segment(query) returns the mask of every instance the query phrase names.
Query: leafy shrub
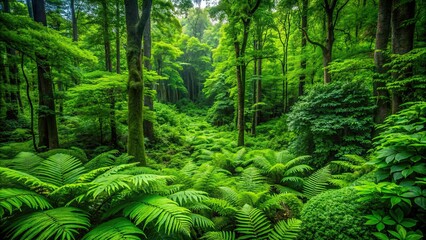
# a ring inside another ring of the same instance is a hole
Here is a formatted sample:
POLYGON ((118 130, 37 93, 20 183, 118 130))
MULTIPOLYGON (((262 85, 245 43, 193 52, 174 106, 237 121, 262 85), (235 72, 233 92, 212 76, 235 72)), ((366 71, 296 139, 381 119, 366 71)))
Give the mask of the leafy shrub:
POLYGON ((372 105, 370 101, 370 91, 362 82, 336 82, 325 85, 316 85, 304 96, 294 106, 288 116, 288 120, 289 130, 296 132, 296 137, 294 141, 291 145, 291 149, 296 153, 302 155, 307 154, 312 156, 313 161, 312 165, 319 167, 325 166, 330 161, 337 157, 341 157, 345 154, 352 154, 363 155, 370 146, 370 135, 372 127, 372 105))
POLYGON ((426 102, 421 102, 401 111, 397 114, 388 117, 380 128, 382 132, 375 140, 376 147, 371 164, 375 165, 378 169, 375 174, 378 183, 364 182, 364 185, 358 186, 359 194, 366 200, 373 198, 379 198, 381 202, 381 211, 374 211, 370 214, 366 216, 369 220, 366 224, 375 225, 378 232, 374 232, 375 236, 381 239, 389 239, 389 237, 396 237, 399 239, 405 239, 401 235, 406 235, 407 239, 421 239, 423 234, 415 229, 424 229, 425 225, 426 196, 426 192, 424 180, 426 175, 426 102))
POLYGON ((354 188, 350 187, 337 190, 327 191, 314 197, 305 204, 302 210, 301 219, 303 223, 302 230, 303 235, 299 238, 309 240, 314 239, 318 240, 325 239, 340 239, 344 240, 351 239, 361 239, 365 240, 370 239, 374 239, 372 234, 370 232, 372 228, 364 225, 365 220, 363 216, 369 210, 368 205, 358 202, 358 197, 354 188))

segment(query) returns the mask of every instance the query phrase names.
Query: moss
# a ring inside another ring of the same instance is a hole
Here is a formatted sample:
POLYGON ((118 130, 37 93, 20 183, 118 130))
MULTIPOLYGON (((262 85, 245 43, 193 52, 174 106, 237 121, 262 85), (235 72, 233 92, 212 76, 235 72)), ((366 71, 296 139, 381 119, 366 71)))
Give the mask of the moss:
POLYGON ((370 204, 358 202, 358 196, 355 189, 352 187, 348 187, 337 190, 330 190, 318 195, 307 202, 302 210, 301 217, 303 222, 301 234, 299 238, 309 240, 313 239, 317 240, 326 239, 335 240, 340 239, 344 240, 353 239, 361 239, 366 240, 371 239, 375 239, 371 233, 374 230, 369 226, 364 225, 366 219, 362 217, 368 213, 370 204))

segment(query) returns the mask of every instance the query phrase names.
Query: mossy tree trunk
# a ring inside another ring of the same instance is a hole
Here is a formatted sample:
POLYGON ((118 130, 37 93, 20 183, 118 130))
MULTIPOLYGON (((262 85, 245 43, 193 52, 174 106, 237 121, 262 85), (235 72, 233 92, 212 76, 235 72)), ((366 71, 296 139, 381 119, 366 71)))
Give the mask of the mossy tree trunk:
MULTIPOLYGON (((144 58, 144 67, 148 70, 152 70, 152 66, 150 61, 151 57, 151 46, 152 42, 151 35, 151 21, 149 18, 144 32, 143 39, 144 58)), ((154 127, 153 122, 145 119, 143 124, 144 128, 144 134, 146 138, 150 141, 154 141, 154 127)), ((153 101, 153 100, 152 96, 148 94, 144 96, 144 104, 152 111, 154 110, 153 101)), ((149 89, 153 89, 153 84, 151 83, 146 84, 146 85, 149 89)))
POLYGON ((389 93, 386 87, 386 83, 384 75, 388 70, 382 66, 387 62, 386 55, 386 51, 389 39, 391 28, 390 22, 391 18, 392 4, 390 4, 389 0, 380 0, 379 5, 377 25, 376 34, 376 48, 374 54, 375 65, 376 71, 379 75, 374 80, 373 87, 374 93, 377 99, 376 102, 377 107, 375 110, 374 122, 379 124, 383 122, 387 115, 388 116, 390 112, 390 108, 389 93))
MULTIPOLYGON (((37 63, 38 79, 39 101, 38 122, 39 144, 39 149, 43 150, 51 149, 59 147, 58 132, 57 128, 55 106, 53 90, 53 81, 51 75, 51 70, 46 58, 42 53, 36 53, 37 63)), ((32 0, 34 21, 42 23, 45 27, 47 24, 44 0, 32 0)))
POLYGON ((129 74, 128 81, 128 147, 127 151, 129 155, 135 157, 135 161, 140 161, 142 165, 146 165, 145 148, 144 144, 143 123, 143 92, 144 88, 143 75, 143 70, 141 60, 141 52, 142 36, 151 11, 152 0, 144 0, 142 6, 142 16, 139 16, 138 0, 125 0, 125 10, 127 34, 127 50, 126 55, 129 74))

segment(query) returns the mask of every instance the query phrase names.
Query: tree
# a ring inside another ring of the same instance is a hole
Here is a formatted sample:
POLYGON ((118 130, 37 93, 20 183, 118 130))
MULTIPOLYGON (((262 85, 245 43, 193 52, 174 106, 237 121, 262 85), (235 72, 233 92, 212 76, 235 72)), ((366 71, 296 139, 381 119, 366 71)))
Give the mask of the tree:
POLYGON ((241 1, 220 1, 213 11, 219 14, 225 14, 227 19, 229 23, 228 30, 233 41, 236 63, 236 76, 238 93, 237 102, 237 117, 238 139, 238 146, 244 146, 245 120, 244 121, 245 89, 246 75, 247 63, 245 57, 249 34, 250 27, 253 15, 260 6, 261 0, 256 0, 255 2, 249 1, 239 2, 241 1))
MULTIPOLYGON (((53 90, 53 80, 51 76, 51 70, 46 58, 40 51, 39 53, 36 53, 37 62, 38 82, 39 100, 38 123, 39 142, 38 144, 40 149, 51 149, 59 147, 59 143, 55 109, 55 104, 53 90)), ((34 20, 47 27, 45 5, 45 0, 32 0, 34 20)))
POLYGON ((71 14, 72 32, 72 37, 73 41, 78 41, 78 31, 77 20, 75 12, 75 0, 70 0, 70 8, 71 14))
POLYGON ((305 90, 304 91, 305 87, 304 87, 306 79, 306 73, 304 72, 306 69, 306 59, 304 55, 305 51, 305 48, 307 44, 307 40, 303 32, 307 32, 308 26, 308 0, 302 0, 301 24, 302 34, 301 42, 302 52, 302 58, 300 63, 300 67, 301 67, 303 72, 300 74, 299 79, 299 96, 303 95, 305 90))
POLYGON ((345 0, 339 7, 337 4, 338 0, 323 0, 322 7, 324 9, 326 17, 326 39, 324 44, 311 40, 308 35, 306 31, 302 28, 307 39, 310 43, 317 46, 321 48, 323 56, 324 78, 324 83, 326 84, 331 82, 331 75, 329 72, 327 67, 332 60, 333 45, 335 40, 335 30, 339 16, 344 7, 348 4, 349 0, 345 0))
MULTIPOLYGON (((374 56, 376 71, 379 74, 386 74, 386 69, 383 65, 387 62, 386 57, 386 51, 390 34, 391 27, 390 23, 391 17, 392 5, 386 0, 379 0, 378 15, 376 35, 376 46, 374 56)), ((377 98, 376 103, 377 107, 375 111, 375 123, 382 123, 387 115, 389 114, 390 103, 389 100, 389 93, 386 88, 386 84, 383 76, 379 76, 373 84, 374 93, 377 98)))
MULTIPOLYGON (((406 1, 401 2, 396 0, 392 0, 393 7, 391 20, 392 30, 392 53, 400 55, 405 54, 412 50, 414 45, 414 39, 415 21, 413 21, 415 16, 415 11, 416 3, 414 0, 406 1)), ((392 92, 392 113, 395 113, 399 111, 399 107, 403 102, 402 98, 403 92, 395 88, 392 92)), ((397 74, 393 74, 393 77, 398 79, 405 78, 409 77, 412 73, 412 68, 407 68, 401 73, 397 74)), ((407 89, 405 93, 410 93, 410 86, 403 86, 407 89)))
MULTIPOLYGON (((143 37, 143 46, 144 62, 144 66, 148 71, 152 71, 151 58, 152 41, 151 28, 151 19, 148 19, 146 28, 145 29, 143 37)), ((154 126, 153 122, 147 119, 144 119, 144 135, 149 141, 153 141, 154 139, 154 126)), ((144 97, 144 105, 149 108, 149 110, 153 111, 154 109, 153 96, 149 94, 145 94, 144 97)), ((153 87, 154 87, 152 83, 147 83, 146 85, 149 89, 153 89, 153 87)))
POLYGON ((138 0, 125 0, 125 11, 127 35, 127 50, 126 55, 129 74, 128 81, 128 145, 127 151, 129 155, 135 157, 136 161, 140 161, 142 165, 146 165, 144 140, 143 127, 143 92, 144 94, 143 70, 141 60, 141 46, 143 33, 151 12, 152 0, 144 0, 142 6, 142 16, 139 15, 138 0))

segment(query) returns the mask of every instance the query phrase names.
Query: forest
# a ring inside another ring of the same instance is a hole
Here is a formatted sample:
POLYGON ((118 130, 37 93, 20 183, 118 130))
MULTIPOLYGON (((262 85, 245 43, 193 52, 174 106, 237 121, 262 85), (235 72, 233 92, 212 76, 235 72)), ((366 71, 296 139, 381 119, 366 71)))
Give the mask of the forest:
POLYGON ((0 0, 0 239, 37 240, 53 239, 114 240, 128 239, 281 240, 418 240, 424 238, 426 223, 426 0, 39 0, 0 0))

